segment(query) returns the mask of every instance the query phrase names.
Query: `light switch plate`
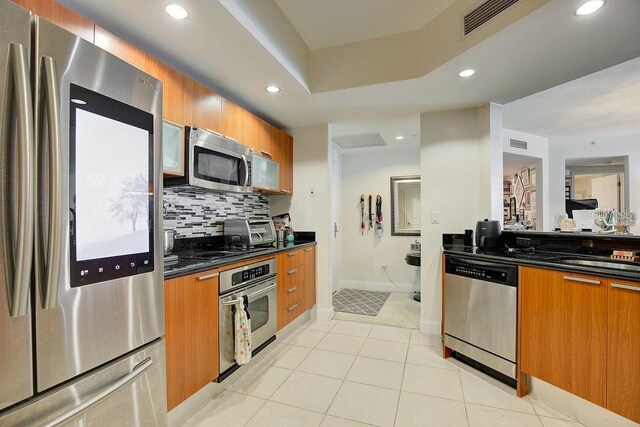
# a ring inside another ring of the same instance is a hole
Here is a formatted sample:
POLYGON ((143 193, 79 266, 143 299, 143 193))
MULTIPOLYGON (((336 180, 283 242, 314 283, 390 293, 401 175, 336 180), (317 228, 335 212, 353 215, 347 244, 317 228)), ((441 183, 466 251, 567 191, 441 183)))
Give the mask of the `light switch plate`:
POLYGON ((431 211, 431 223, 434 224, 439 224, 439 212, 437 211, 431 211))

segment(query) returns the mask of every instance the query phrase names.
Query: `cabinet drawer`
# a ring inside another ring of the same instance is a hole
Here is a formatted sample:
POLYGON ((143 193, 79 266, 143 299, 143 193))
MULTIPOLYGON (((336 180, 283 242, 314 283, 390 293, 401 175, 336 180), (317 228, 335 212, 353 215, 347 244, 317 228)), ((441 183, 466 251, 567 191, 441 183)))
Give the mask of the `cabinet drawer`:
POLYGON ((284 309, 303 297, 304 293, 304 266, 298 266, 287 271, 280 273, 283 274, 283 280, 279 281, 278 296, 278 305, 279 309, 284 309))
POLYGON ((278 326, 278 331, 284 327, 294 320, 303 313, 306 309, 303 298, 299 299, 300 300, 295 301, 284 308, 278 312, 277 322, 278 326))
POLYGON ((284 253, 284 261, 285 271, 288 271, 300 265, 304 264, 304 255, 303 249, 294 250, 284 253))

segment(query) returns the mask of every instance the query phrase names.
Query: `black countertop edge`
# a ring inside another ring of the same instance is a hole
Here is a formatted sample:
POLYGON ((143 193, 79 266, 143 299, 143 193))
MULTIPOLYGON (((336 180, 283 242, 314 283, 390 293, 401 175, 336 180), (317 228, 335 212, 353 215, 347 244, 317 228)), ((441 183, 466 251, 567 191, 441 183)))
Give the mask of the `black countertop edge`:
POLYGON ((242 261, 269 256, 299 248, 316 245, 318 243, 314 241, 312 242, 294 242, 292 246, 288 246, 279 248, 275 247, 267 250, 256 253, 252 253, 221 259, 212 259, 209 262, 205 261, 197 266, 189 267, 173 271, 165 272, 164 277, 165 280, 189 275, 221 267, 230 264, 242 261))
POLYGON ((552 232, 528 230, 517 231, 509 230, 503 230, 502 233, 506 235, 513 235, 519 237, 564 238, 571 238, 588 240, 590 239, 614 241, 617 240, 635 240, 640 242, 640 236, 632 234, 616 234, 618 233, 607 234, 592 232, 568 232, 552 231, 552 232))
POLYGON ((444 255, 451 255, 482 260, 491 260, 498 261, 505 264, 519 266, 527 266, 542 267, 547 269, 593 275, 606 278, 636 281, 640 281, 640 273, 631 271, 620 271, 596 267, 575 265, 558 262, 529 259, 516 259, 496 254, 475 253, 474 249, 462 246, 446 245, 443 249, 444 255))

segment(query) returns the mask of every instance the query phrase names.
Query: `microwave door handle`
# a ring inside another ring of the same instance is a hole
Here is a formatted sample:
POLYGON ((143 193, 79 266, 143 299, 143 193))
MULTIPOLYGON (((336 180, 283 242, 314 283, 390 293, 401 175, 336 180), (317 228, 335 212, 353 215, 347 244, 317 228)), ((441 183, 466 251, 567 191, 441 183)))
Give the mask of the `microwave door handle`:
MULTIPOLYGON (((33 245, 34 221, 34 207, 33 202, 35 174, 34 167, 33 117, 32 98, 29 73, 28 56, 25 47, 18 43, 9 43, 9 65, 7 77, 9 84, 3 108, 2 127, 7 130, 2 133, 0 142, 2 153, 7 152, 12 140, 10 131, 13 119, 11 111, 16 111, 18 172, 17 186, 16 211, 9 209, 7 215, 3 215, 3 247, 5 255, 5 268, 10 269, 9 299, 10 317, 26 316, 28 307, 33 245), (16 241, 14 258, 9 255, 14 253, 12 242, 13 235, 16 241)), ((3 187, 3 197, 10 197, 10 191, 3 187)))
POLYGON ((48 218, 47 243, 45 251, 43 298, 42 303, 44 309, 52 309, 56 307, 58 294, 58 286, 60 278, 60 253, 62 226, 61 150, 60 110, 60 98, 56 62, 52 57, 44 56, 42 58, 44 73, 44 100, 47 113, 47 124, 49 159, 49 185, 47 191, 41 188, 42 198, 46 193, 49 200, 48 207, 48 218))
POLYGON ((245 188, 248 186, 249 180, 249 169, 247 157, 243 154, 242 153, 241 157, 244 164, 245 175, 245 179, 244 183, 242 187, 245 188))

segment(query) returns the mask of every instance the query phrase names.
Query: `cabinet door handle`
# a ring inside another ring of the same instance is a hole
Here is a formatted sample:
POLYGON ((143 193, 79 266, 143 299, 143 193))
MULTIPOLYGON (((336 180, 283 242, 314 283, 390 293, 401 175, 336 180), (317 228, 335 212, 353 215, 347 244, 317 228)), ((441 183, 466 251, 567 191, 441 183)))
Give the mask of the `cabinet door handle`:
POLYGON ((296 304, 294 304, 288 308, 288 312, 290 312, 294 310, 298 307, 298 306, 297 302, 296 304))
POLYGON ((200 276, 196 279, 200 281, 209 279, 214 278, 219 276, 219 273, 213 273, 211 274, 206 275, 202 276, 200 276))
POLYGON ((287 291, 287 293, 291 293, 295 292, 298 288, 297 285, 296 287, 289 288, 287 291))
POLYGON ((292 269, 288 271, 287 274, 290 275, 295 274, 297 271, 297 269, 292 269))
POLYGON ((298 253, 296 252, 290 252, 287 254, 289 257, 294 256, 298 253))
POLYGON ((578 277, 568 276, 564 276, 564 279, 568 281, 578 282, 590 284, 600 285, 602 281, 598 280, 589 279, 578 277))
POLYGON ((263 150, 261 151, 262 153, 263 154, 271 158, 273 158, 273 155, 269 152, 263 150))
POLYGON ((309 252, 313 250, 313 248, 309 248, 305 249, 305 252, 309 252))
POLYGON ((623 289, 628 290, 639 292, 640 292, 640 287, 633 286, 621 284, 613 283, 611 283, 611 286, 615 288, 623 289))

